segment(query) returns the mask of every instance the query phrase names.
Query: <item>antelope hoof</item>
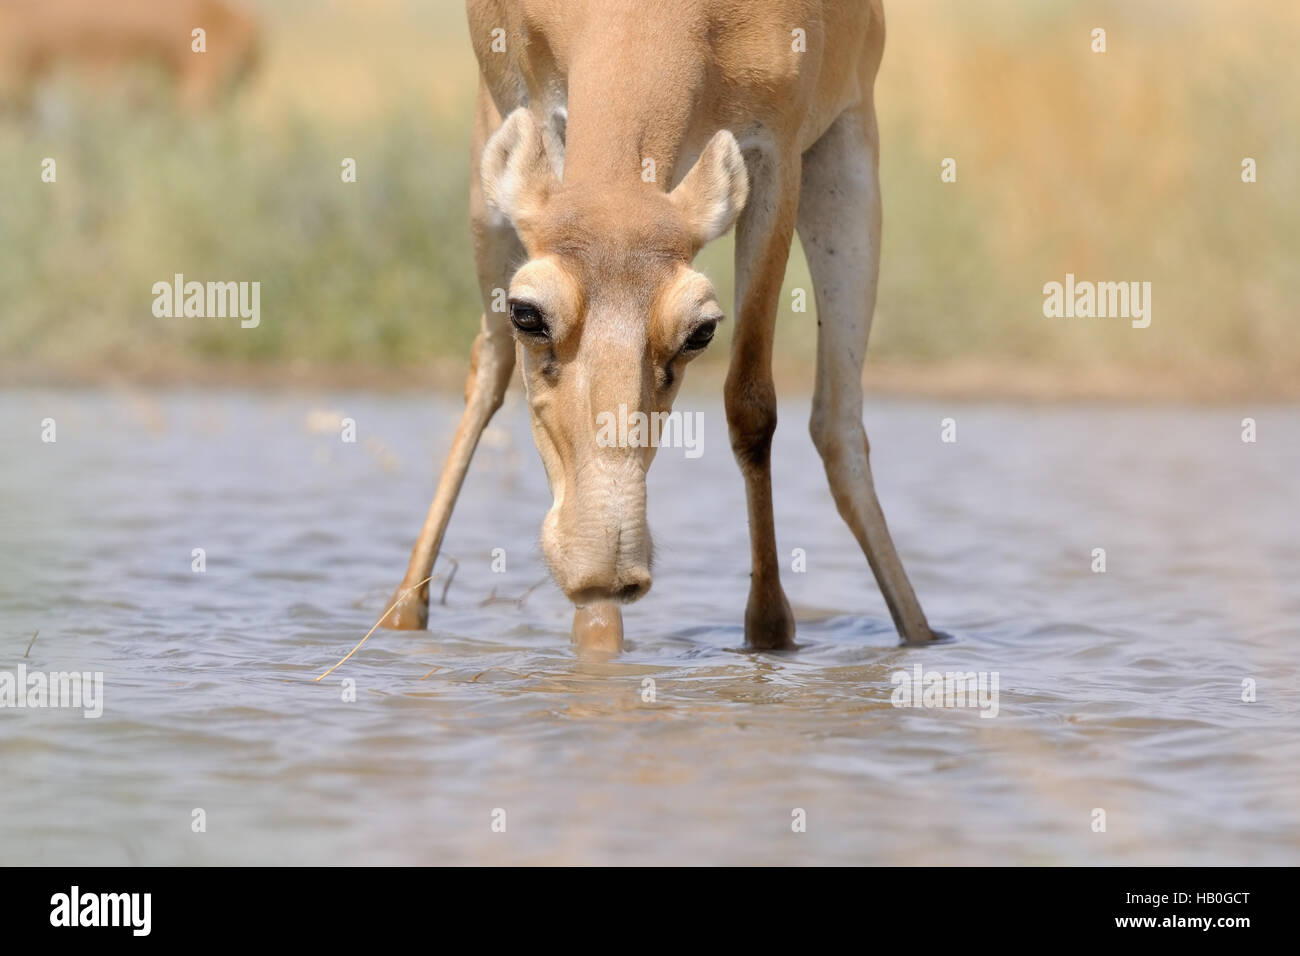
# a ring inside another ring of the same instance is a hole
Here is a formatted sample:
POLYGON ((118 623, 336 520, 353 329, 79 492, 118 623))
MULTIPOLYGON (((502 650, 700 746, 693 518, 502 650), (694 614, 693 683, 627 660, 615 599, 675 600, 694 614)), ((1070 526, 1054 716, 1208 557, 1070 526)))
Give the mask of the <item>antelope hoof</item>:
POLYGON ((623 645, 623 623, 620 605, 613 602, 603 602, 576 607, 572 631, 572 639, 581 655, 608 656, 621 652, 623 645))
POLYGON ((926 628, 924 634, 917 640, 904 635, 900 637, 900 646, 926 646, 934 644, 942 644, 951 642, 955 639, 946 632, 926 628))
POLYGON ((389 629, 409 631, 426 629, 428 620, 428 597, 425 589, 400 586, 388 604, 393 608, 383 619, 382 626, 389 629))
POLYGON ((745 617, 745 632, 746 644, 753 650, 793 650, 796 646, 794 639, 795 625, 793 614, 787 602, 783 600, 776 609, 767 608, 763 609, 748 608, 745 617))

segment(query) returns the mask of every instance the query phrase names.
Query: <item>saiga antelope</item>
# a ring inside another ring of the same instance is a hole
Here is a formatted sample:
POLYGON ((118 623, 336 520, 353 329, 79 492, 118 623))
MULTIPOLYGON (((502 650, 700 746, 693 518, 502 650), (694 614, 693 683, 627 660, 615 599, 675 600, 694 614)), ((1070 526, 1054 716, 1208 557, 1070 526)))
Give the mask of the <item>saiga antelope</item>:
POLYGON ((0 0, 0 96, 25 104, 45 75, 69 66, 88 73, 97 86, 108 76, 132 66, 155 64, 175 81, 180 101, 190 107, 212 106, 255 70, 260 59, 260 28, 257 20, 239 5, 219 0, 0 0), (204 29, 204 53, 194 53, 192 30, 204 29))
POLYGON ((771 368, 774 323, 793 232, 801 236, 815 286, 819 349, 810 429, 839 511, 865 552, 902 640, 920 643, 935 639, 899 559, 874 490, 862 417, 861 374, 876 295, 881 219, 873 87, 885 38, 880 0, 467 0, 469 25, 481 72, 472 147, 471 227, 484 310, 466 385, 466 406, 430 509, 386 625, 403 630, 426 627, 428 579, 477 441, 501 402, 517 360, 522 372, 533 432, 555 500, 542 525, 542 548, 554 579, 576 606, 574 636, 581 646, 621 646, 621 604, 639 599, 651 586, 651 540, 646 526, 645 476, 656 449, 598 447, 596 415, 621 405, 650 414, 670 410, 687 364, 706 348, 722 316, 709 281, 690 266, 699 249, 735 225, 736 327, 724 393, 731 445, 744 478, 751 540, 751 585, 745 616, 746 642, 763 650, 793 647, 795 621, 780 581, 772 502, 770 446, 778 415, 771 368), (508 289, 508 313, 492 311, 495 289, 508 289))

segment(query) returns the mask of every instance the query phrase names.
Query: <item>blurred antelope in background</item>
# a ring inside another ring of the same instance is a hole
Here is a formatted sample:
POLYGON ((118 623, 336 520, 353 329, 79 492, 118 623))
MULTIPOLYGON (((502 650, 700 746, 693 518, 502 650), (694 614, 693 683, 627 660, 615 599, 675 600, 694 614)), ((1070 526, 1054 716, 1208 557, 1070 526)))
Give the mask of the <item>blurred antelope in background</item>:
POLYGON ((99 85, 141 67, 159 69, 172 80, 180 102, 189 107, 211 106, 255 70, 260 58, 259 25, 247 12, 223 0, 0 0, 0 97, 25 105, 41 82, 63 69, 79 74, 99 85), (204 52, 193 50, 193 30, 204 30, 204 52))

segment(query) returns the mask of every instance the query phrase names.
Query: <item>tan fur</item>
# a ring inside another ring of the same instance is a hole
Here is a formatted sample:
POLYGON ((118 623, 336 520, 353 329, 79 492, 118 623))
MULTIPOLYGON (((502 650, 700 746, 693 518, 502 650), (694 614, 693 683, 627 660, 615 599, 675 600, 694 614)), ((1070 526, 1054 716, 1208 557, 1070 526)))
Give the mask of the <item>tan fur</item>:
POLYGON ((880 223, 872 86, 883 48, 884 16, 876 0, 468 0, 470 28, 481 70, 470 212, 485 310, 461 427, 401 591, 391 627, 425 626, 428 576, 478 436, 502 398, 515 359, 510 316, 490 311, 492 289, 509 289, 511 300, 538 306, 548 319, 549 337, 516 335, 533 430, 555 497, 541 537, 554 578, 576 604, 575 638, 621 636, 616 603, 640 598, 650 586, 652 553, 645 515, 645 476, 655 449, 597 447, 594 416, 622 406, 647 413, 670 410, 688 360, 682 343, 719 312, 708 280, 689 266, 701 247, 736 222, 736 329, 725 397, 732 447, 744 477, 750 523, 752 583, 745 619, 747 641, 758 648, 792 647, 795 622, 780 584, 772 506, 769 448, 777 417, 771 371, 772 332, 784 271, 796 223, 810 251, 821 330, 812 428, 840 511, 864 548, 903 639, 921 642, 933 637, 895 551, 872 487, 859 381, 874 300, 880 223), (802 30, 807 52, 793 48, 802 30), (502 29, 506 49, 492 48, 502 29))

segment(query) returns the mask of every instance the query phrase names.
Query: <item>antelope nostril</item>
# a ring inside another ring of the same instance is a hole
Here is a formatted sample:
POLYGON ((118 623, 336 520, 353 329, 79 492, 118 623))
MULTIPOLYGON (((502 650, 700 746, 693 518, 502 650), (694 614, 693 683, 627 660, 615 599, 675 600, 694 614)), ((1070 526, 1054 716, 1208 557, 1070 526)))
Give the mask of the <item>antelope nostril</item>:
POLYGON ((618 590, 618 599, 624 603, 632 603, 644 597, 650 588, 652 579, 648 569, 638 568, 624 573, 624 580, 628 582, 618 590))
POLYGON ((566 594, 576 605, 583 606, 596 603, 613 601, 626 604, 635 602, 644 596, 650 590, 651 578, 647 573, 634 573, 631 578, 631 582, 626 584, 594 585, 570 589, 566 589, 566 594))

